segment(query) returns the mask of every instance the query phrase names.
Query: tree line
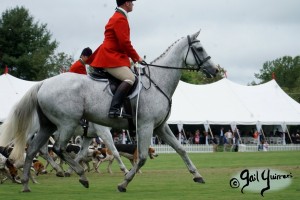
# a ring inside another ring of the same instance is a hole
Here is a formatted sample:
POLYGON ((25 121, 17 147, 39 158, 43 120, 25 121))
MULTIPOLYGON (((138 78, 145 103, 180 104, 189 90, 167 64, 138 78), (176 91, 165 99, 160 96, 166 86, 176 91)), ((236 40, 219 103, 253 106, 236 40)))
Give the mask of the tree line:
POLYGON ((59 43, 55 40, 53 40, 50 32, 47 28, 46 24, 35 22, 33 16, 30 15, 28 10, 23 7, 17 7, 15 8, 4 11, 0 19, 0 64, 2 72, 7 68, 12 75, 22 79, 34 81, 42 80, 58 74, 65 69, 64 67, 70 66, 73 61, 72 57, 62 52, 55 53, 59 43))
MULTIPOLYGON (((0 71, 1 75, 8 67, 10 74, 19 78, 32 81, 42 80, 56 75, 67 70, 74 60, 71 56, 63 52, 54 53, 59 44, 56 40, 52 38, 51 32, 47 28, 47 24, 35 22, 33 17, 26 8, 17 6, 16 8, 8 9, 3 12, 0 19, 0 71)), ((255 85, 264 83, 270 81, 271 79, 275 79, 282 89, 298 102, 300 102, 300 56, 293 57, 289 56, 282 56, 284 57, 265 62, 259 72, 259 73, 253 75, 260 81, 249 83, 249 85, 255 85)), ((226 73, 225 69, 221 68, 221 72, 213 79, 208 79, 200 72, 184 71, 181 80, 193 84, 205 84, 215 82, 225 77, 226 73)))

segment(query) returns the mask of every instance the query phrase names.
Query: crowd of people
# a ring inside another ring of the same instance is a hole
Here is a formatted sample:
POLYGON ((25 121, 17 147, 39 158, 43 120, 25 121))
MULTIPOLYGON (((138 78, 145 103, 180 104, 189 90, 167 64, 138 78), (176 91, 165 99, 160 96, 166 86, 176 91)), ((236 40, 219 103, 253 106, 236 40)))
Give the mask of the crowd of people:
MULTIPOLYGON (((194 132, 190 131, 186 131, 182 130, 181 132, 173 133, 181 144, 191 144, 208 145, 229 146, 233 148, 238 148, 238 145, 243 144, 256 144, 259 146, 259 150, 263 150, 263 146, 267 146, 270 144, 276 144, 279 139, 282 141, 284 138, 286 142, 281 144, 289 144, 291 143, 296 144, 300 144, 300 131, 292 132, 289 138, 287 133, 281 132, 278 130, 263 134, 258 131, 254 129, 247 131, 241 131, 236 128, 233 132, 230 128, 226 129, 222 126, 219 131, 215 129, 206 131, 207 130, 203 130, 197 129, 194 132), (278 139, 274 141, 270 141, 270 138, 278 139), (252 141, 250 143, 249 137, 252 141)), ((136 139, 134 134, 130 133, 126 130, 111 130, 112 134, 113 140, 115 144, 136 144, 136 139)), ((151 145, 155 145, 164 144, 164 142, 158 137, 154 135, 151 142, 151 145)))
POLYGON ((232 131, 231 128, 226 128, 222 127, 219 129, 215 129, 206 131, 206 130, 201 131, 199 128, 194 131, 188 131, 184 132, 184 131, 175 134, 177 138, 181 144, 190 144, 211 145, 215 145, 222 146, 224 150, 228 149, 232 151, 238 151, 238 146, 241 144, 256 144, 258 147, 258 151, 267 151, 270 144, 300 144, 300 130, 290 133, 283 132, 278 130, 266 132, 266 133, 262 131, 260 132, 255 129, 254 128, 248 131, 236 129, 232 131))

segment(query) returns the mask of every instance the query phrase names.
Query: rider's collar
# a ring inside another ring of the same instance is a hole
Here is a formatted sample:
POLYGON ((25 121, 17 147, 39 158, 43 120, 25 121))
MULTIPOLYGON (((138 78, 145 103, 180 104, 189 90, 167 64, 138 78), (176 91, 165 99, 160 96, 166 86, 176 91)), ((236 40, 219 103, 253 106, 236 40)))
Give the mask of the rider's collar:
POLYGON ((128 18, 128 14, 127 11, 126 11, 122 8, 121 7, 117 7, 117 10, 121 11, 125 16, 127 18, 128 18))
POLYGON ((87 65, 86 64, 82 59, 81 57, 79 60, 83 65, 87 65))

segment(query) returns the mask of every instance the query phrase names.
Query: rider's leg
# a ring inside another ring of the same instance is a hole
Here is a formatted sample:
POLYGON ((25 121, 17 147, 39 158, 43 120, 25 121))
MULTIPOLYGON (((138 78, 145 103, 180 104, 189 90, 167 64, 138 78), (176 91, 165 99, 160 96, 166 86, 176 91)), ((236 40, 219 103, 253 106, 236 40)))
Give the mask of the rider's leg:
POLYGON ((135 79, 134 75, 131 70, 127 67, 119 67, 115 68, 107 68, 106 71, 116 78, 122 81, 122 82, 117 89, 113 97, 108 115, 112 118, 117 117, 131 117, 131 116, 127 114, 121 109, 123 102, 132 86, 134 83, 135 79))

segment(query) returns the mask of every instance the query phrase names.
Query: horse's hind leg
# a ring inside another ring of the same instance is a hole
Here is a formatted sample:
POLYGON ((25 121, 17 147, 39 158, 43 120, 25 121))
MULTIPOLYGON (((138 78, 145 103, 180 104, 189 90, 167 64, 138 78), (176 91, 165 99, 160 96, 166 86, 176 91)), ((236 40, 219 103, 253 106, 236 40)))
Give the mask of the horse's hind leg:
POLYGON ((185 163, 190 173, 193 174, 194 178, 192 179, 196 182, 201 183, 205 183, 202 177, 187 154, 187 153, 182 145, 180 144, 167 124, 164 124, 154 130, 154 133, 158 135, 162 140, 173 148, 181 157, 185 163))
POLYGON ((32 163, 34 157, 42 146, 46 143, 51 135, 55 130, 56 129, 55 125, 50 122, 49 120, 44 117, 40 116, 40 129, 39 131, 33 139, 30 144, 28 148, 26 153, 26 157, 23 169, 23 177, 22 181, 23 185, 23 192, 30 192, 30 189, 28 185, 29 180, 30 176, 30 172, 32 163))
MULTIPOLYGON (((80 163, 84 157, 86 157, 88 153, 89 145, 91 144, 92 140, 92 138, 86 137, 84 137, 82 143, 81 148, 79 152, 74 160, 75 162, 80 163)), ((68 177, 71 175, 72 171, 73 171, 71 167, 69 167, 65 174, 67 178, 68 177)))
POLYGON ((61 148, 54 148, 56 154, 70 166, 80 177, 79 181, 83 186, 87 188, 89 187, 89 183, 84 173, 84 169, 83 168, 80 164, 73 160, 65 150, 64 146, 61 146, 61 148))
POLYGON ((50 164, 56 171, 56 176, 60 177, 64 177, 64 172, 60 166, 56 163, 50 155, 48 151, 48 144, 46 143, 40 150, 40 156, 46 160, 47 161, 47 165, 45 167, 46 170, 48 165, 50 162, 50 164))
POLYGON ((80 176, 79 182, 85 187, 87 188, 89 187, 89 183, 84 173, 84 170, 80 164, 73 160, 73 159, 66 151, 66 147, 69 140, 74 132, 75 128, 76 128, 77 124, 74 124, 74 126, 71 125, 71 121, 69 124, 69 126, 63 125, 61 125, 58 131, 58 135, 59 137, 56 141, 53 147, 53 151, 63 160, 80 176))

